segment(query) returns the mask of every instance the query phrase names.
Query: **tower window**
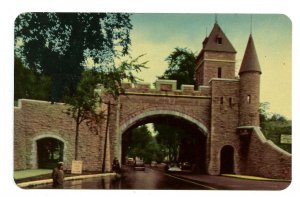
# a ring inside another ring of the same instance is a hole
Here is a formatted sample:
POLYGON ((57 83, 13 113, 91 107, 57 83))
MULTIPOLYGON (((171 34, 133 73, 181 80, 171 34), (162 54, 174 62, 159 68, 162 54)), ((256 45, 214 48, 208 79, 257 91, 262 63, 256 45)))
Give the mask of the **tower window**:
POLYGON ((216 39, 217 44, 222 44, 222 37, 219 37, 219 35, 216 39))
POLYGON ((247 103, 249 103, 250 105, 251 101, 251 95, 248 95, 247 98, 247 103))
POLYGON ((231 108, 233 104, 233 100, 230 96, 229 101, 229 105, 231 108))
POLYGON ((222 76, 222 68, 220 67, 218 67, 218 78, 221 78, 222 76))
POLYGON ((222 97, 220 97, 220 103, 222 106, 224 102, 224 98, 222 97))

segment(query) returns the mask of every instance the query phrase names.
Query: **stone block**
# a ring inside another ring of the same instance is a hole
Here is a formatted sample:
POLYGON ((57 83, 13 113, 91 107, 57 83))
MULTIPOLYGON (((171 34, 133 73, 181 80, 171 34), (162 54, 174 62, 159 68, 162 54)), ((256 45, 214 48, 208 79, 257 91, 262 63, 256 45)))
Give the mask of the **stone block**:
POLYGON ((158 80, 155 82, 156 90, 161 91, 174 91, 176 90, 177 82, 176 80, 158 80))

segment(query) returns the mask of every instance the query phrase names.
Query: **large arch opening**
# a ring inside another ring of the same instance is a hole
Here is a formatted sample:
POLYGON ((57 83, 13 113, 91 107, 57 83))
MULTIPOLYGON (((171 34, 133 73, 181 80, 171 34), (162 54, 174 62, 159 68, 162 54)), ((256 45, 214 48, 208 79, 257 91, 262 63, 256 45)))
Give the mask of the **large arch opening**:
POLYGON ((234 174, 234 148, 228 144, 221 149, 221 160, 220 173, 223 174, 234 174))
POLYGON ((63 161, 63 157, 64 151, 63 153, 64 147, 64 143, 61 141, 55 138, 50 137, 46 137, 36 141, 37 149, 37 167, 43 169, 50 169, 54 168, 59 161, 63 161))
POLYGON ((126 158, 135 156, 130 152, 135 145, 131 143, 139 143, 139 140, 133 138, 139 138, 141 142, 143 140, 138 133, 147 132, 145 129, 150 130, 151 137, 153 138, 151 142, 142 144, 136 149, 145 150, 145 154, 152 155, 152 159, 146 158, 146 162, 153 160, 159 163, 162 162, 174 162, 189 165, 190 169, 191 170, 198 173, 206 173, 206 151, 207 129, 203 124, 194 119, 189 116, 175 112, 167 113, 169 112, 157 113, 150 112, 150 113, 138 116, 130 120, 125 127, 123 124, 121 128, 122 136, 122 147, 121 160, 124 165, 126 162, 126 158), (157 151, 157 145, 158 147, 158 153, 160 156, 153 152, 157 151), (164 129, 170 129, 164 132, 164 129), (173 151, 172 155, 169 151, 173 151))

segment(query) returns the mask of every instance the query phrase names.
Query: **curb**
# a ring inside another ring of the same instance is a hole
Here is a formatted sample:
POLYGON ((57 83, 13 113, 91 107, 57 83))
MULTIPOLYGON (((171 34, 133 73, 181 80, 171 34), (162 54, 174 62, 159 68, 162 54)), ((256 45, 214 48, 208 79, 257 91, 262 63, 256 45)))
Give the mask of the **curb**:
MULTIPOLYGON (((109 176, 114 176, 117 174, 115 173, 107 173, 103 174, 99 174, 87 175, 82 175, 66 177, 64 180, 65 181, 78 180, 82 179, 95 178, 109 176)), ((52 179, 46 179, 42 180, 34 181, 25 182, 17 184, 15 184, 21 188, 27 188, 25 187, 40 185, 45 184, 49 184, 53 182, 52 179)))
POLYGON ((254 176, 244 175, 228 174, 221 174, 221 176, 234 178, 241 179, 249 180, 258 181, 267 181, 282 182, 291 182, 291 180, 280 179, 276 179, 261 177, 254 176))

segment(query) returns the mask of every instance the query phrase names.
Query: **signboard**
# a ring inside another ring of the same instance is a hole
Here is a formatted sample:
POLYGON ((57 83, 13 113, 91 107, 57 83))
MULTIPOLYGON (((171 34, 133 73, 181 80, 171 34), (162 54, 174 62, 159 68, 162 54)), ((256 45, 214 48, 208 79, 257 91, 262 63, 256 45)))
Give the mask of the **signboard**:
POLYGON ((82 172, 82 161, 73 160, 72 162, 71 173, 74 174, 81 174, 82 172))
POLYGON ((292 142, 291 135, 285 134, 281 134, 280 143, 283 144, 291 144, 292 142))

